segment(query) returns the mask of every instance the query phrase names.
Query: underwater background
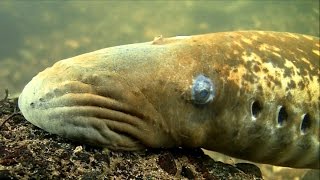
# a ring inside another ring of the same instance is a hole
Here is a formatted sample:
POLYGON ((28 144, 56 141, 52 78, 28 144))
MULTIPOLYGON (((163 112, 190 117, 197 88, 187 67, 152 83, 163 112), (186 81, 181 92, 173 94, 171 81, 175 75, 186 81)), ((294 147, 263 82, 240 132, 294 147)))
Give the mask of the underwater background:
MULTIPOLYGON (((224 31, 247 30, 284 31, 311 35, 319 37, 319 0, 281 0, 277 1, 267 0, 255 1, 241 0, 219 1, 215 0, 201 1, 159 1, 52 1, 0 1, 0 94, 7 88, 11 96, 17 96, 22 90, 25 84, 39 72, 59 60, 107 47, 132 43, 151 41, 155 37, 161 35, 167 37, 181 35, 190 35, 224 31)), ((303 171, 284 168, 278 168, 271 166, 263 166, 261 169, 266 179, 273 179, 281 177, 281 179, 290 179, 301 176, 303 171)), ((234 161, 229 158, 215 156, 215 159, 221 158, 221 160, 234 161)))

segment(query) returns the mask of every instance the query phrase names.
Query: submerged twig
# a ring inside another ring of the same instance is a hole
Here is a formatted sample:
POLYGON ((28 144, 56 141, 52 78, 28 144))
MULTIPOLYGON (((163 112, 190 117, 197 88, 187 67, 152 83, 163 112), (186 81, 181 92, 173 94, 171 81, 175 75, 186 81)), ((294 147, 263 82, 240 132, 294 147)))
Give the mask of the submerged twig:
POLYGON ((5 89, 5 97, 0 101, 6 101, 8 98, 9 92, 8 94, 8 89, 5 89))
POLYGON ((8 117, 0 124, 0 129, 4 123, 12 118, 17 115, 21 115, 21 113, 19 112, 15 112, 13 113, 8 117))
MULTIPOLYGON (((15 116, 17 115, 21 115, 21 113, 19 110, 17 113, 17 107, 15 104, 14 110, 15 111, 0 124, 0 129, 5 123, 6 122, 11 119, 15 116)), ((0 100, 0 101, 4 101, 8 100, 8 96, 9 92, 8 94, 8 89, 5 89, 5 95, 4 99, 0 100)))

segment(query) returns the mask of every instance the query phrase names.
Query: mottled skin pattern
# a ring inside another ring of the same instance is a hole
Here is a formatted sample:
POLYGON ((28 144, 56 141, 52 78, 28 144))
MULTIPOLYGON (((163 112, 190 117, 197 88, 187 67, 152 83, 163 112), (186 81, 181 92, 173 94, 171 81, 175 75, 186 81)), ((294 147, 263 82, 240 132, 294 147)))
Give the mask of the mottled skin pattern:
POLYGON ((25 88, 19 98, 19 106, 26 119, 35 125, 49 132, 83 142, 107 147, 111 149, 134 150, 150 147, 154 148, 187 147, 201 147, 251 161, 298 168, 319 168, 319 38, 289 33, 248 31, 246 32, 230 32, 191 36, 167 38, 160 37, 151 42, 114 47, 100 50, 61 61, 35 76, 25 88), (200 74, 210 78, 216 89, 214 100, 209 103, 200 106, 191 102, 191 89, 194 78, 200 74))

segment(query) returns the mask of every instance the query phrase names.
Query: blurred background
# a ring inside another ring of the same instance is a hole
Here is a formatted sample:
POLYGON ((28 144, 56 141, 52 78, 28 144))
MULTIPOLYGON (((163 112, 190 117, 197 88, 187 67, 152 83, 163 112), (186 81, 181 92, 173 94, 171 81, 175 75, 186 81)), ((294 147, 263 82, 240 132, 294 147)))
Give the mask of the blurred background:
MULTIPOLYGON (((17 96, 27 82, 40 71, 59 60, 107 47, 153 40, 155 36, 162 35, 166 37, 181 35, 189 35, 223 31, 248 30, 260 30, 283 31, 301 33, 319 37, 319 0, 264 0, 257 1, 239 0, 220 1, 216 0, 200 1, 159 1, 66 1, 0 1, 0 93, 4 93, 4 89, 8 89, 11 96, 17 96)), ((301 177, 304 171, 270 166, 262 166, 263 173, 266 179, 293 179, 301 177)), ((232 162, 237 160, 219 156, 214 158, 232 162)))

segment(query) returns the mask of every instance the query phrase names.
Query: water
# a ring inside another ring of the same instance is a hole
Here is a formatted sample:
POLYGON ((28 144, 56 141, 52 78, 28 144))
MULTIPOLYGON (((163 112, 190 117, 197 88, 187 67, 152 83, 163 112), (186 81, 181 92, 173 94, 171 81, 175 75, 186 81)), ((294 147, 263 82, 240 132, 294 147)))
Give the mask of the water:
POLYGON ((13 95, 19 93, 27 82, 40 71, 59 60, 106 47, 152 40, 154 36, 162 35, 166 37, 180 35, 202 34, 212 32, 242 30, 261 30, 284 31, 307 34, 319 37, 319 0, 286 1, 267 1, 152 1, 123 1, 119 2, 113 1, 105 2, 101 1, 87 2, 78 1, 58 2, 48 1, 44 2, 36 1, 29 2, 23 1, 0 1, 0 93, 7 89, 13 95))

